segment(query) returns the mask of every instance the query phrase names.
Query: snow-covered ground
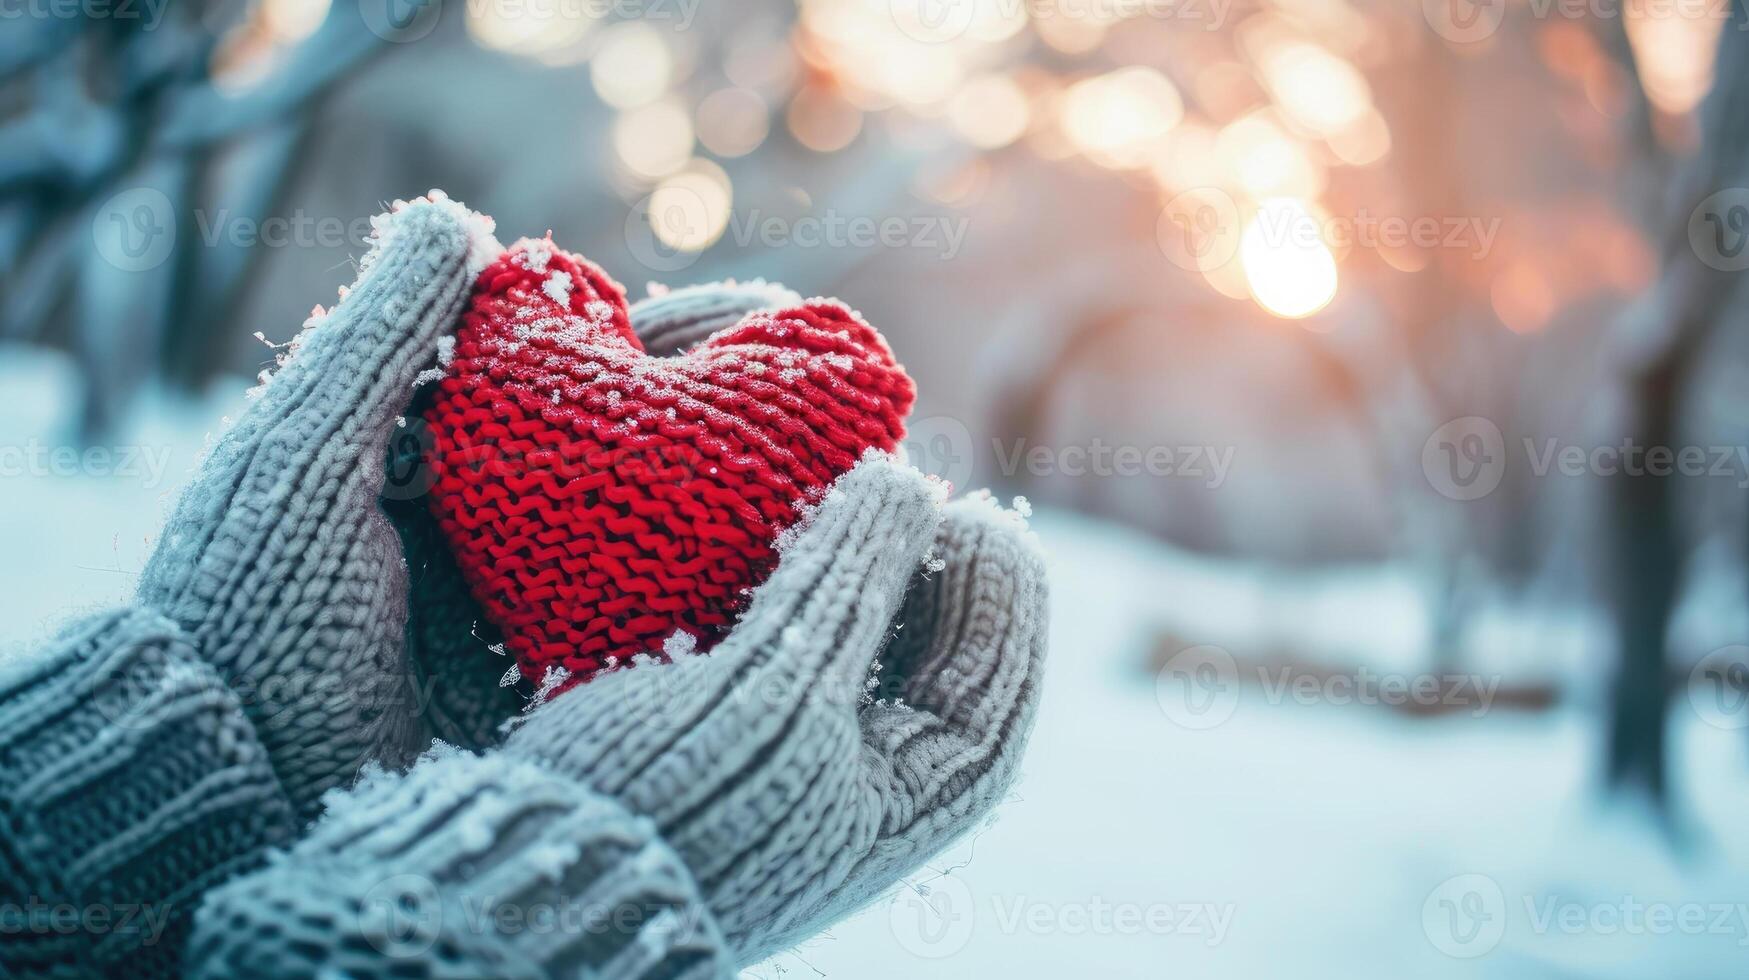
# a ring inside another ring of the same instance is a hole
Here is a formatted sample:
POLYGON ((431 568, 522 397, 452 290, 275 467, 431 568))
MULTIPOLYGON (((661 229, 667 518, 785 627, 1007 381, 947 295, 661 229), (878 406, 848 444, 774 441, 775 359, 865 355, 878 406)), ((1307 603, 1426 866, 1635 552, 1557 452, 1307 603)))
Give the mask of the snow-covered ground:
MULTIPOLYGON (((1634 806, 1603 803, 1597 787, 1601 727, 1588 698, 1545 714, 1493 711, 1417 721, 1380 709, 1266 698, 1257 688, 1237 688, 1209 714, 1187 714, 1171 677, 1158 682, 1143 666, 1161 623, 1198 642, 1236 645, 1302 621, 1317 647, 1358 651, 1381 670, 1404 670, 1396 652, 1416 634, 1414 606, 1391 572, 1346 577, 1312 589, 1259 590, 1253 574, 1183 557, 1127 530, 1069 514, 1040 511, 1033 521, 1054 562, 1052 651, 1045 699, 1022 781, 991 823, 864 913, 749 972, 757 977, 1275 977, 1737 978, 1749 972, 1749 738, 1679 698, 1672 722, 1680 846, 1672 846, 1634 806), (1274 595, 1319 596, 1301 616, 1264 601, 1274 595)), ((74 611, 125 598, 171 496, 191 473, 206 433, 242 405, 240 378, 196 404, 149 396, 107 457, 55 458, 72 425, 72 369, 62 360, 39 352, 0 346, 0 543, 0 645, 23 649, 74 611)), ((1574 655, 1525 665, 1527 676, 1573 676, 1574 655)))
POLYGON ((1413 721, 1374 709, 1266 703, 1256 691, 1244 691, 1224 723, 1198 730, 1137 671, 1146 634, 1178 557, 1144 544, 1127 531, 1069 515, 1040 513, 1033 522, 1055 559, 1053 643, 1045 699, 1021 783, 986 831, 932 863, 907 889, 763 969, 763 975, 962 977, 1398 978, 1507 977, 1723 978, 1749 976, 1749 761, 1743 732, 1717 728, 1680 707, 1673 721, 1688 850, 1675 855, 1634 808, 1600 804, 1598 719, 1581 710, 1413 721))

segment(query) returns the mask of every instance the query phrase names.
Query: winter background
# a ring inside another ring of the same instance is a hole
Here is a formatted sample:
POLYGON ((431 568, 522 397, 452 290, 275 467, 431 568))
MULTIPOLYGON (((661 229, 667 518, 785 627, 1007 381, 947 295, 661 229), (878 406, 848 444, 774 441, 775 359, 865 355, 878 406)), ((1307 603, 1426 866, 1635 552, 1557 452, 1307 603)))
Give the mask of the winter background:
POLYGON ((9 0, 0 8, 0 642, 21 651, 79 610, 126 599, 166 509, 273 350, 352 276, 373 212, 434 186, 496 217, 501 239, 552 232, 630 287, 760 275, 850 302, 885 332, 921 387, 908 455, 958 485, 1027 498, 1054 570, 1050 678, 1022 781, 990 822, 862 914, 748 972, 752 976, 1727 978, 1749 973, 1749 388, 1749 132, 1749 13, 1729 0, 531 0, 9 0))

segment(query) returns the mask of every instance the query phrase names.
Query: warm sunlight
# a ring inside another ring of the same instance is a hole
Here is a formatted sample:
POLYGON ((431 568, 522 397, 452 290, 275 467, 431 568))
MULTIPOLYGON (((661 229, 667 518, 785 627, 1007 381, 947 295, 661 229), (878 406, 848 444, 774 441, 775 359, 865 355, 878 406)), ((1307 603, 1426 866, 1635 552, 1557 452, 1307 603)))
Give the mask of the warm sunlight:
POLYGON ((1240 257, 1251 296, 1267 311, 1281 317, 1293 319, 1308 316, 1326 306, 1335 295, 1339 278, 1334 257, 1320 236, 1319 220, 1296 198, 1273 198, 1263 201, 1240 239, 1240 257))

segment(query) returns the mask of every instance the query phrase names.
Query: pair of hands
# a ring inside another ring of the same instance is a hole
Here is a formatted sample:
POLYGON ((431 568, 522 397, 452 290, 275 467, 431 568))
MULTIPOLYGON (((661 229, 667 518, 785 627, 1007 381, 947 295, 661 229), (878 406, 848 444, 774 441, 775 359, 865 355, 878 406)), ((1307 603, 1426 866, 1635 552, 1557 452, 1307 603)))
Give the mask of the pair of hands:
MULTIPOLYGON (((385 218, 358 280, 333 310, 314 318, 248 411, 222 436, 178 505, 141 580, 140 600, 170 617, 239 696, 298 815, 316 817, 326 792, 349 785, 368 762, 405 766, 436 737, 588 788, 652 823, 684 862, 739 961, 748 962, 798 939, 873 896, 963 831, 1006 792, 1035 708, 1044 642, 1044 573, 1022 522, 983 496, 942 505, 938 486, 894 460, 870 457, 834 484, 734 630, 711 654, 610 672, 530 712, 506 738, 504 723, 527 707, 523 692, 497 685, 506 660, 489 655, 482 620, 405 470, 384 501, 384 459, 418 439, 413 385, 456 323, 480 264, 498 248, 485 221, 440 197, 404 205, 385 218)), ((632 323, 652 354, 674 353, 753 309, 794 301, 781 287, 755 283, 694 287, 634 305, 632 323)), ((346 863, 345 846, 318 826, 309 860, 346 863)))

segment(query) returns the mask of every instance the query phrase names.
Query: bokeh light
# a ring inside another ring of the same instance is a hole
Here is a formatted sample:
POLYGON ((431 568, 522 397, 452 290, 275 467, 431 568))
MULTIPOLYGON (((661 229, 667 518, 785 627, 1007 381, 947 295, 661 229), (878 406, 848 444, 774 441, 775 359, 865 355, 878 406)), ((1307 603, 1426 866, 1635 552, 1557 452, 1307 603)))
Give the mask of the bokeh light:
POLYGON ((1152 68, 1139 66, 1126 68, 1077 82, 1067 90, 1059 109, 1063 131, 1080 152, 1105 167, 1126 168, 1143 166, 1161 145, 1168 132, 1182 120, 1185 111, 1178 90, 1163 74, 1152 68))
POLYGON ((821 152, 829 152, 842 149, 855 139, 862 127, 862 111, 821 87, 808 87, 799 92, 791 103, 787 113, 787 123, 792 134, 804 147, 821 152))
POLYGON ((621 113, 614 122, 611 138, 617 157, 626 170, 637 177, 655 179, 674 172, 687 163, 692 154, 694 134, 690 115, 680 100, 669 98, 621 113))
POLYGON ((599 48, 590 60, 590 76, 593 87, 604 102, 616 108, 631 108, 651 102, 665 94, 672 79, 674 59, 661 33, 640 21, 614 25, 602 32, 599 48))
POLYGON ((696 129, 699 141, 713 153, 726 158, 738 157, 754 151, 766 138, 769 131, 770 107, 756 91, 744 88, 728 88, 715 91, 701 100, 698 108, 696 129))
POLYGON ((557 4, 531 4, 465 3, 467 29, 476 42, 487 48, 517 55, 537 58, 554 54, 575 47, 596 23, 587 5, 557 4))
POLYGON ((1005 146, 1020 138, 1027 129, 1031 113, 1026 93, 1010 76, 990 73, 970 80, 952 101, 949 116, 956 131, 974 146, 988 150, 1005 146))
POLYGON ((1240 239, 1239 252, 1249 293, 1268 312, 1284 318, 1296 319, 1311 315, 1326 306, 1334 298, 1339 281, 1335 258, 1323 239, 1321 221, 1300 199, 1281 197, 1262 200, 1240 239))
POLYGON ((651 195, 648 213, 652 231, 665 246, 684 252, 701 251, 717 241, 727 228, 732 208, 732 184, 727 174, 719 166, 701 159, 689 162, 683 169, 661 181, 651 195))

